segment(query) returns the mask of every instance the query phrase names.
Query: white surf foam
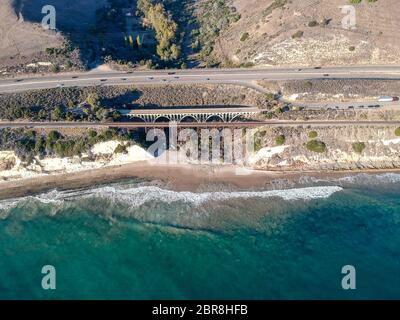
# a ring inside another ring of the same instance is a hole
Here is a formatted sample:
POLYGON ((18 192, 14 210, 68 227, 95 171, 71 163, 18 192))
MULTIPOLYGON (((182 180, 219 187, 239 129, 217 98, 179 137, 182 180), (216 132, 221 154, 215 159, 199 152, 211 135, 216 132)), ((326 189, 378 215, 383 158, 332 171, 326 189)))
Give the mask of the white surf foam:
POLYGON ((400 174, 396 173, 387 173, 383 174, 358 174, 336 179, 336 181, 341 183, 362 184, 373 185, 385 183, 396 183, 400 182, 400 174))
POLYGON ((160 188, 153 186, 128 187, 124 186, 110 186, 85 190, 66 192, 60 192, 55 190, 38 196, 2 201, 0 201, 0 209, 10 209, 25 201, 38 201, 45 204, 61 204, 72 199, 102 198, 116 202, 126 203, 133 207, 139 207, 147 203, 160 202, 171 204, 177 202, 187 203, 191 205, 198 206, 208 202, 219 202, 232 199, 245 198, 266 198, 277 197, 287 201, 294 200, 308 200, 324 198, 328 198, 333 194, 342 190, 342 188, 337 186, 313 187, 282 190, 256 191, 252 192, 248 191, 244 192, 205 192, 201 193, 187 192, 179 192, 160 188))

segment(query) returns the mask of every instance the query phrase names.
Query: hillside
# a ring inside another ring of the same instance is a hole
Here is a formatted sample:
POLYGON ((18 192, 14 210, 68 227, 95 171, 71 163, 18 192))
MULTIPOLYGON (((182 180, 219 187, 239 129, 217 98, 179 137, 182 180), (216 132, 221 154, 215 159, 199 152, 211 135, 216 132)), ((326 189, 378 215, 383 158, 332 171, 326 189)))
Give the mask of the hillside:
POLYGON ((49 1, 41 0, 1 0, 0 5, 0 75, 20 73, 26 73, 48 71, 50 65, 56 66, 61 70, 80 66, 85 57, 80 54, 82 48, 88 40, 87 36, 90 27, 94 22, 96 9, 103 5, 105 1, 87 0, 73 3, 65 0, 53 0, 49 1), (49 4, 56 7, 56 21, 57 31, 45 31, 40 24, 44 16, 41 12, 43 6, 49 4))
POLYGON ((350 0, 156 0, 86 0, 82 1, 56 0, 2 0, 0 4, 0 76, 28 73, 38 73, 80 70, 108 63, 115 69, 148 68, 183 68, 201 66, 213 67, 264 66, 301 66, 367 64, 400 64, 400 35, 398 37, 400 8, 395 0, 363 0, 354 6, 356 10, 356 30, 346 30, 341 26, 344 15, 339 7, 348 4, 350 0), (40 10, 47 4, 55 5, 57 12, 57 32, 43 30, 40 25, 43 15, 40 10))
POLYGON ((62 46, 62 39, 58 34, 46 32, 39 26, 29 22, 24 21, 23 16, 18 8, 13 6, 13 0, 2 0, 0 3, 0 66, 6 66, 13 65, 25 62, 29 62, 47 47, 54 46, 62 46))
POLYGON ((259 66, 270 65, 310 65, 365 64, 392 64, 400 62, 400 37, 398 33, 400 25, 399 19, 400 11, 397 0, 378 0, 374 2, 368 2, 364 0, 359 4, 354 4, 356 11, 356 30, 346 30, 342 28, 342 20, 345 16, 339 7, 350 3, 345 0, 303 0, 299 1, 275 0, 226 0, 231 5, 235 7, 241 18, 221 32, 215 43, 214 53, 217 59, 228 64, 254 64, 259 66))

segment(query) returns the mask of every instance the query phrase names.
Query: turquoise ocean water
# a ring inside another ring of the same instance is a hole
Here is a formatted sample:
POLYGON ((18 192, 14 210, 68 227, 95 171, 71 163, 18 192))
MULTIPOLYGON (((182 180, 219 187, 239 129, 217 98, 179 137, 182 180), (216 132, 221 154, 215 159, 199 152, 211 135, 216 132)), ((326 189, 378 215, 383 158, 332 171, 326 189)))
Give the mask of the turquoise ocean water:
POLYGON ((37 196, 0 202, 0 299, 277 299, 391 299, 400 298, 400 175, 386 174, 377 176, 360 176, 332 181, 308 181, 285 190, 246 192, 234 192, 225 188, 216 188, 200 193, 176 192, 158 184, 133 181, 85 190, 66 192, 54 191, 37 196), (341 286, 343 265, 353 265, 357 272, 357 290, 345 291, 341 286), (53 265, 56 269, 56 291, 44 291, 41 286, 43 265, 53 265))

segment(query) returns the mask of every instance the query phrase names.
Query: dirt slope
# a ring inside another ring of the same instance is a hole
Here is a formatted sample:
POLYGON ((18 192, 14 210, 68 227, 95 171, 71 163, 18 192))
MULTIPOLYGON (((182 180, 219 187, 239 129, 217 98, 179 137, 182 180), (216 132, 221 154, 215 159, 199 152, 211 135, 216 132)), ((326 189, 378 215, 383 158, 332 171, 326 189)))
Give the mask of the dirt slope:
POLYGON ((378 0, 373 3, 364 0, 359 4, 355 4, 357 25, 355 30, 345 30, 342 26, 342 20, 346 15, 341 12, 340 6, 349 4, 349 0, 231 0, 231 4, 235 6, 241 15, 241 19, 222 32, 216 44, 214 52, 222 61, 227 60, 237 64, 248 63, 258 65, 325 65, 348 64, 391 64, 400 63, 400 36, 398 32, 400 28, 400 7, 397 0, 378 0))
MULTIPOLYGON (((46 54, 45 48, 59 48, 66 47, 67 41, 74 48, 80 48, 89 42, 90 29, 93 25, 95 21, 95 14, 97 9, 105 4, 107 0, 85 0, 81 1, 59 0, 0 0, 0 76, 6 72, 13 74, 29 72, 33 70, 25 67, 31 63, 43 62, 61 65, 67 62, 78 66, 81 58, 78 50, 60 56, 46 54), (41 9, 46 5, 51 5, 55 7, 56 11, 56 25, 57 31, 47 31, 42 28, 41 23, 44 16, 41 9)), ((47 71, 37 68, 36 71, 47 71)))
POLYGON ((62 37, 53 32, 47 32, 38 25, 30 22, 24 21, 23 15, 18 13, 19 9, 13 7, 13 0, 1 0, 0 5, 0 66, 17 64, 26 61, 30 61, 32 57, 42 51, 47 47, 56 47, 62 44, 62 37))

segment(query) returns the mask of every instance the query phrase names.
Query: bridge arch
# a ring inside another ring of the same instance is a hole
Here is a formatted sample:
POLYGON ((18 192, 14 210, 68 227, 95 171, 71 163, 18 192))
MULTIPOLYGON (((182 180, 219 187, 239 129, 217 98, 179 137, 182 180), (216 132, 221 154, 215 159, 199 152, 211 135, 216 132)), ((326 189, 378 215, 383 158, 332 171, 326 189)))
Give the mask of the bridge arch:
POLYGON ((215 118, 213 119, 218 119, 219 122, 224 122, 223 116, 222 116, 219 114, 214 114, 207 116, 207 118, 205 120, 205 122, 211 122, 212 119, 215 118))
POLYGON ((229 122, 233 122, 234 121, 238 118, 242 116, 242 114, 233 114, 229 116, 229 122))
POLYGON ((139 116, 130 117, 130 120, 138 122, 146 123, 149 121, 142 116, 138 115, 139 116))
POLYGON ((153 122, 155 123, 158 122, 171 122, 171 118, 165 115, 161 115, 156 117, 155 118, 153 122))
POLYGON ((180 120, 180 122, 185 122, 185 120, 189 119, 194 120, 191 122, 199 122, 199 119, 194 115, 184 115, 180 120))

